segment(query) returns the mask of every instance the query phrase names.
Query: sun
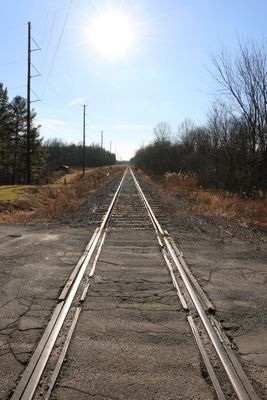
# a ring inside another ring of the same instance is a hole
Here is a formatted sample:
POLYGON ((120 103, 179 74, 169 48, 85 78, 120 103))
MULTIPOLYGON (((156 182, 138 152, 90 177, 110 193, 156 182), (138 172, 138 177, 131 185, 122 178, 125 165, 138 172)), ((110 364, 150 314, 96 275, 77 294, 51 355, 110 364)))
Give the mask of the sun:
POLYGON ((131 47, 134 41, 135 34, 134 33, 134 29, 129 17, 125 14, 118 11, 108 11, 105 13, 100 15, 93 19, 89 28, 89 39, 92 46, 105 57, 117 57, 127 52, 131 47))

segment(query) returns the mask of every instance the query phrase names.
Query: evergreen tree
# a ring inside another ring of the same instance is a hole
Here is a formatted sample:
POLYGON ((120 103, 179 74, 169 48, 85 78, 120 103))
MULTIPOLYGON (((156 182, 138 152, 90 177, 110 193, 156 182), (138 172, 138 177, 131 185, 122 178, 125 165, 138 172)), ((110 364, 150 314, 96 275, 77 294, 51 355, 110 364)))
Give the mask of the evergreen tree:
MULTIPOLYGON (((20 96, 16 96, 9 104, 7 90, 0 82, 0 183, 7 184, 26 183, 27 149, 27 134, 26 130, 27 122, 27 107, 26 100, 20 96)), ((32 175, 33 181, 37 182, 45 169, 46 157, 46 151, 42 143, 39 132, 39 126, 35 126, 34 122, 36 114, 33 110, 31 113, 31 130, 30 134, 31 144, 31 155, 32 175)))
POLYGON ((23 173, 24 166, 23 163, 23 153, 22 149, 23 139, 25 136, 26 129, 27 111, 26 100, 20 96, 16 96, 13 100, 11 104, 12 136, 13 140, 12 147, 13 163, 12 178, 12 184, 15 184, 17 176, 20 178, 23 173))
POLYGON ((9 182, 9 175, 11 162, 10 157, 10 149, 12 141, 11 133, 10 128, 10 105, 8 99, 7 87, 5 89, 3 85, 4 84, 0 83, 0 172, 3 180, 7 183, 9 182))

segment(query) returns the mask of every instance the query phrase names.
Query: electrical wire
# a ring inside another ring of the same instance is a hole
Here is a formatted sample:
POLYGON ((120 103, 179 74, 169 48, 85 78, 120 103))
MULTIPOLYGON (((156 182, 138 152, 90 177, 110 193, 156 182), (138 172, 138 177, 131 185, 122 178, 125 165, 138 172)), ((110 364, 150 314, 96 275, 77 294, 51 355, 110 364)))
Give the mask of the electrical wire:
POLYGON ((47 44, 45 51, 44 57, 44 61, 42 67, 42 69, 43 71, 46 65, 47 58, 48 52, 50 45, 51 41, 54 28, 55 24, 56 17, 56 13, 55 11, 52 23, 50 30, 49 36, 47 44))
POLYGON ((43 96, 47 86, 47 83, 50 77, 52 70, 54 66, 55 60, 60 46, 65 29, 69 16, 72 3, 73 3, 73 0, 70 0, 69 6, 67 12, 59 38, 54 55, 52 60, 48 74, 46 80, 44 88, 42 94, 42 98, 43 96))
POLYGON ((43 33, 41 41, 41 46, 44 47, 44 43, 46 35, 47 28, 48 24, 48 19, 49 15, 48 11, 46 15, 46 19, 45 21, 43 33))

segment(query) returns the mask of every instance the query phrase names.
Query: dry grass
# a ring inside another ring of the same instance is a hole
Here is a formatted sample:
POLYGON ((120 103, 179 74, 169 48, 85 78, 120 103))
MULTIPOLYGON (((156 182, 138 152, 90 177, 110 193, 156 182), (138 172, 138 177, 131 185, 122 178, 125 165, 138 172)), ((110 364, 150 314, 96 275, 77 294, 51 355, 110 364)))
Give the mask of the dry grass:
MULTIPOLYGON (((55 174, 55 179, 54 183, 57 184, 65 184, 65 181, 67 184, 71 183, 81 176, 81 170, 75 169, 74 171, 73 169, 66 174, 62 173, 58 174, 60 176, 56 176, 55 174)), ((86 170, 86 174, 87 176, 90 172, 91 173, 89 169, 87 172, 86 170)), ((94 171, 94 170, 95 169, 91 170, 94 171)))
MULTIPOLYGON (((84 177, 81 178, 81 171, 77 171, 73 173, 69 181, 69 174, 65 175, 68 183, 66 185, 61 181, 57 181, 53 184, 40 186, 28 186, 18 189, 18 196, 0 201, 0 223, 7 223, 51 220, 53 217, 61 215, 65 213, 77 210, 84 199, 90 194, 100 187, 113 176, 121 171, 121 167, 110 167, 94 168, 87 171, 84 177)), ((9 188, 11 192, 16 189, 9 188)))
MULTIPOLYGON (((192 175, 167 173, 164 178, 156 181, 159 186, 164 188, 167 193, 175 194, 183 197, 186 201, 188 212, 192 212, 196 215, 219 216, 235 221, 244 226, 249 225, 255 225, 264 229, 265 231, 267 228, 267 197, 256 199, 245 199, 238 195, 222 191, 206 190, 199 188, 196 177, 192 175)), ((171 207, 172 211, 179 215, 184 213, 184 210, 174 210, 175 206, 165 198, 165 203, 168 202, 168 207, 171 207)))
POLYGON ((242 225, 255 225, 265 227, 267 227, 267 199, 256 200, 252 199, 243 199, 237 195, 232 195, 226 192, 202 191, 193 191, 190 195, 191 199, 195 200, 192 206, 192 211, 199 214, 222 216, 228 219, 233 219, 242 225))
POLYGON ((167 172, 164 176, 164 178, 160 181, 161 183, 167 191, 175 193, 178 191, 181 192, 189 193, 189 192, 198 188, 198 185, 196 176, 192 174, 174 173, 169 173, 167 172))

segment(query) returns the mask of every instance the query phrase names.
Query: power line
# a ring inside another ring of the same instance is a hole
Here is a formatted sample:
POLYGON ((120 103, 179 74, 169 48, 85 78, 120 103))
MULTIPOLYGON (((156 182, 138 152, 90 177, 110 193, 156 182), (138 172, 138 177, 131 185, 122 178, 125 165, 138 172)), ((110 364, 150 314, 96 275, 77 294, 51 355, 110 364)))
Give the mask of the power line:
POLYGON ((37 92, 34 92, 32 88, 30 89, 32 94, 34 94, 34 96, 36 96, 36 100, 31 100, 31 103, 38 102, 42 101, 41 100, 37 94, 35 93, 37 92))
POLYGON ((56 48, 49 71, 47 77, 42 95, 43 95, 46 89, 48 80, 52 71, 54 64, 61 42, 64 32, 69 16, 71 7, 73 0, 70 0, 69 6, 67 12, 63 25, 59 38, 56 48))
POLYGON ((49 13, 47 12, 46 16, 46 20, 45 21, 43 33, 41 41, 42 46, 44 45, 44 41, 46 36, 46 33, 48 22, 49 13))
POLYGON ((44 60, 42 67, 43 70, 46 64, 47 56, 49 48, 50 45, 53 32, 56 18, 56 13, 55 11, 52 23, 50 30, 50 31, 47 44, 45 51, 44 60))
POLYGON ((34 77, 41 76, 41 74, 37 68, 32 64, 31 65, 34 70, 35 70, 36 74, 35 75, 31 75, 32 79, 34 77))

